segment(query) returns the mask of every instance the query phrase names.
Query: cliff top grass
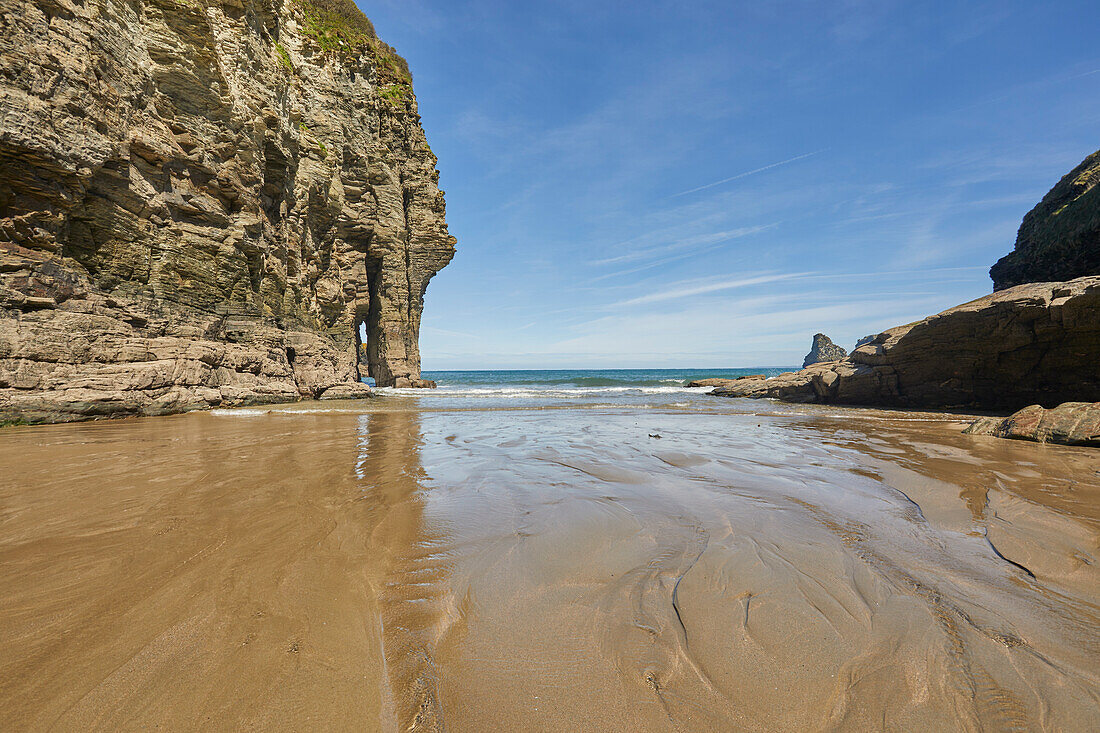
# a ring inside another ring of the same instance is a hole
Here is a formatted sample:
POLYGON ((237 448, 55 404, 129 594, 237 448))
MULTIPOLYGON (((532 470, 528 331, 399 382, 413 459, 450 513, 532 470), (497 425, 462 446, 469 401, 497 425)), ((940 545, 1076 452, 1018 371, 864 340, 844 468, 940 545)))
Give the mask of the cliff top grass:
POLYGON ((323 51, 342 57, 347 57, 356 49, 366 46, 370 48, 380 75, 388 79, 401 83, 411 84, 411 74, 406 60, 396 53, 393 48, 379 39, 372 23, 352 0, 294 0, 296 6, 302 13, 304 19, 303 32, 315 42, 323 51))
POLYGON ((295 5, 305 14, 305 33, 324 46, 328 44, 336 48, 343 45, 358 46, 366 44, 377 37, 373 24, 355 4, 352 0, 296 0, 295 5))

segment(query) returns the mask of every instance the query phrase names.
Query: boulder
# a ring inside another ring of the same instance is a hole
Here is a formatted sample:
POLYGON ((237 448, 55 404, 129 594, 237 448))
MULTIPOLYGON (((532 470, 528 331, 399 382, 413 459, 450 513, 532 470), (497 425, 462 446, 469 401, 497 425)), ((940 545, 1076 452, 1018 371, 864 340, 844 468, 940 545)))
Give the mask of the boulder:
POLYGON ((414 379, 410 378, 398 378, 392 386, 400 388, 432 389, 437 387, 436 381, 419 378, 414 379))
POLYGON ((964 432, 969 434, 988 435, 1005 438, 1096 447, 1100 447, 1100 402, 1068 402, 1051 409, 1045 409, 1039 405, 1030 405, 1005 418, 981 418, 969 426, 964 432))
POLYGON ((745 375, 732 378, 708 378, 690 381, 686 386, 690 388, 709 387, 722 387, 747 380, 764 380, 766 375, 760 374, 754 375, 745 375))
POLYGON ((814 335, 811 349, 804 359, 803 368, 817 363, 837 361, 844 358, 847 354, 846 350, 832 342, 832 340, 824 334, 818 333, 814 335))
POLYGON ((354 382, 348 382, 335 385, 324 390, 319 397, 320 400, 337 400, 360 399, 370 398, 374 396, 372 391, 366 384, 354 382))

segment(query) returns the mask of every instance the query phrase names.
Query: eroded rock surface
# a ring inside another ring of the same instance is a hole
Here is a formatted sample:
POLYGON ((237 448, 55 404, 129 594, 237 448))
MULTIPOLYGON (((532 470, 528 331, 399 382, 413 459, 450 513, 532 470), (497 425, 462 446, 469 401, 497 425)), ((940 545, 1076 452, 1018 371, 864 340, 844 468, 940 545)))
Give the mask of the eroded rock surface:
POLYGON ((970 434, 992 435, 997 437, 1074 445, 1100 447, 1100 403, 1068 402, 1051 409, 1045 409, 1039 405, 1032 405, 1022 409, 1007 418, 983 418, 976 421, 963 432, 970 434))
POLYGON ((994 264, 990 271, 996 291, 1024 283, 1064 281, 1087 275, 1100 275, 1100 186, 1100 150, 1087 158, 1076 168, 1060 180, 1035 208, 1025 216, 1019 230, 1014 250, 994 264))
POLYGON ((841 361, 822 363, 764 380, 744 380, 717 387, 711 394, 732 397, 771 397, 790 401, 913 407, 962 407, 1012 411, 1033 403, 1051 407, 1069 401, 1100 401, 1100 276, 1080 278, 1066 283, 1034 283, 1000 291, 917 322, 885 331, 841 361))
POLYGON ((745 375, 732 378, 706 378, 698 380, 690 381, 684 386, 691 388, 712 387, 720 387, 736 383, 743 380, 748 380, 765 379, 765 374, 756 374, 754 375, 745 375))
POLYGON ((847 354, 846 350, 835 344, 827 335, 820 333, 814 335, 811 349, 804 359, 803 367, 807 367, 816 363, 836 361, 844 358, 847 354))
POLYGON ((315 5, 307 0, 151 0, 142 3, 0 0, 0 418, 51 421, 108 415, 155 414, 205 407, 359 393, 358 325, 366 323, 368 372, 382 385, 421 385, 417 341, 427 283, 454 255, 433 155, 424 138, 407 68, 349 1, 315 5))

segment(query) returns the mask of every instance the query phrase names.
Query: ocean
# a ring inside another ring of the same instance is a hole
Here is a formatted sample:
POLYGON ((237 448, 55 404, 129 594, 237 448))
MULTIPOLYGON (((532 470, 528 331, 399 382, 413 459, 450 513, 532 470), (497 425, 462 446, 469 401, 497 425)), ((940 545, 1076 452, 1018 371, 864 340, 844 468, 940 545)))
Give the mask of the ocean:
POLYGON ((416 397, 425 408, 564 407, 628 406, 638 408, 695 405, 714 401, 705 395, 711 388, 690 388, 686 386, 690 381, 711 378, 732 378, 753 374, 773 376, 798 367, 759 367, 720 369, 617 369, 425 371, 423 377, 437 382, 436 390, 377 388, 379 395, 398 395, 416 397))

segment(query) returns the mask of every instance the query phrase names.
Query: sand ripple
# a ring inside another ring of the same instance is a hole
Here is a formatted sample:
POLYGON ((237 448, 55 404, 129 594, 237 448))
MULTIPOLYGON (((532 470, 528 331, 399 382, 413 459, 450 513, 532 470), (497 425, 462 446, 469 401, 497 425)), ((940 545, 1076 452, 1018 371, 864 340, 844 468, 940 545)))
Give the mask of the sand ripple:
POLYGON ((6 431, 0 435, 0 617, 5 653, 0 659, 0 710, 9 729, 239 728, 385 730, 1100 730, 1100 461, 1092 451, 964 436, 947 416, 781 409, 769 414, 612 409, 419 412, 414 408, 371 412, 256 411, 247 421, 207 415, 6 431))

